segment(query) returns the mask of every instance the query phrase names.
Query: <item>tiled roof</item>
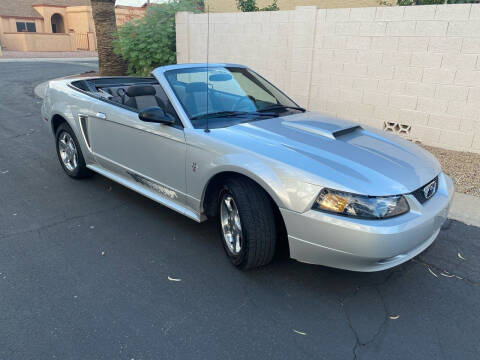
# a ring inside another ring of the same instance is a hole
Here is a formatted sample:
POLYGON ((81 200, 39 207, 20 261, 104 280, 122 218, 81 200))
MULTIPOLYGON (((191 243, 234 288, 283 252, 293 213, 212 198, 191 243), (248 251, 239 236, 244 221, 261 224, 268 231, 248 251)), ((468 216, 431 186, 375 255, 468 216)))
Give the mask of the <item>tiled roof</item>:
POLYGON ((0 16, 11 16, 34 17, 40 17, 40 14, 31 6, 40 4, 45 5, 76 6, 90 5, 90 0, 0 0, 0 16))

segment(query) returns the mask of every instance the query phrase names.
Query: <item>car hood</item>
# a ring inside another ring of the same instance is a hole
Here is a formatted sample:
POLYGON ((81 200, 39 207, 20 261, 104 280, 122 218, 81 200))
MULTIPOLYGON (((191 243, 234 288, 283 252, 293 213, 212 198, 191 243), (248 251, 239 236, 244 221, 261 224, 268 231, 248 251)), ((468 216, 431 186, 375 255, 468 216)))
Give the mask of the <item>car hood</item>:
POLYGON ((418 146, 402 138, 364 125, 318 113, 306 112, 299 114, 241 124, 228 128, 239 136, 232 136, 230 140, 250 138, 244 144, 245 148, 290 165, 307 175, 307 181, 316 185, 334 187, 338 189, 362 194, 377 195, 388 195, 410 193, 435 178, 441 171, 438 161, 429 153, 418 146))

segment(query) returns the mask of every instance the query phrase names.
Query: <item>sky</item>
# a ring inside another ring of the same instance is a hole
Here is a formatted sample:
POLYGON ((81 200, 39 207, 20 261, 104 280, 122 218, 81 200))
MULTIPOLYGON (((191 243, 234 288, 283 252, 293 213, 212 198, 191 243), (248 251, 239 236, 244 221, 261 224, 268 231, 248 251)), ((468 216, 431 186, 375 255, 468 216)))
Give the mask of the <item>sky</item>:
MULTIPOLYGON (((147 0, 116 0, 116 5, 120 5, 137 6, 141 6, 147 2, 147 0)), ((160 3, 164 1, 165 0, 152 0, 149 2, 154 3, 160 3)))

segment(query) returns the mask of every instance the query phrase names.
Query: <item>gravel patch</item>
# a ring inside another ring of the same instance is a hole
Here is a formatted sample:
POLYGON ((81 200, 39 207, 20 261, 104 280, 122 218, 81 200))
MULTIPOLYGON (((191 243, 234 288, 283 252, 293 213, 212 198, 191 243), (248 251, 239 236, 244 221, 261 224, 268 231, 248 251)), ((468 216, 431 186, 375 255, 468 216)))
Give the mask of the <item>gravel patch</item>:
POLYGON ((480 197, 480 154, 442 149, 421 144, 420 145, 435 156, 441 164, 443 171, 453 179, 455 186, 457 192, 480 197))

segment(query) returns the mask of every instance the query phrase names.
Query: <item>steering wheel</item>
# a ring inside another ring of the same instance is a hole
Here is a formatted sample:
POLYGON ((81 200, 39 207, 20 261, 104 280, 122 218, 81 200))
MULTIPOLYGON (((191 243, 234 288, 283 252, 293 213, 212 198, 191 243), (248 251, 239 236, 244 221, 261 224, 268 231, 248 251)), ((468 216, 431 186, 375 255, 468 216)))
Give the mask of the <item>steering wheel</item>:
POLYGON ((256 100, 253 96, 249 95, 248 96, 244 96, 237 100, 233 107, 233 111, 241 110, 246 111, 252 111, 251 106, 253 102, 253 104, 256 109, 256 100))

